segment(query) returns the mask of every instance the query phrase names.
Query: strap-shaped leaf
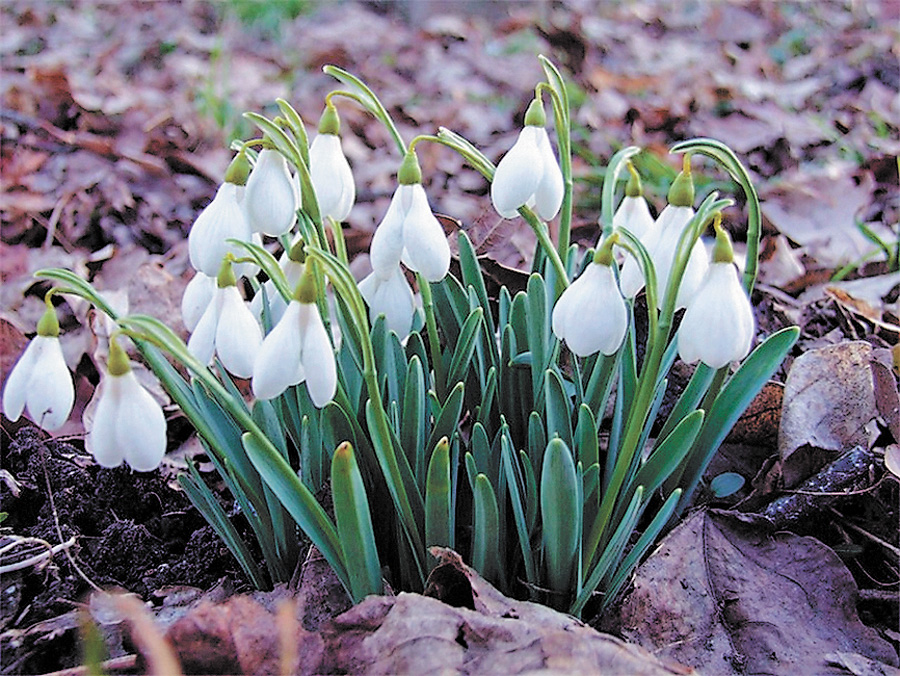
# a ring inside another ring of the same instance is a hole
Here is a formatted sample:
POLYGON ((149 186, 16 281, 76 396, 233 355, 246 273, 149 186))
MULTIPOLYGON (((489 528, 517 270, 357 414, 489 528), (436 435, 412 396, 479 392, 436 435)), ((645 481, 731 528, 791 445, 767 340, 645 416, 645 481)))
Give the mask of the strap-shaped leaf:
POLYGON ((422 486, 425 480, 425 438, 427 421, 426 408, 425 375, 419 356, 413 355, 409 360, 403 392, 403 403, 401 423, 399 436, 401 445, 410 463, 417 482, 422 486))
POLYGON ((334 525, 313 495, 303 484, 292 469, 274 447, 268 441, 248 432, 242 436, 242 441, 248 456, 267 484, 278 497, 299 526, 321 552, 345 587, 349 592, 350 586, 346 565, 344 561, 340 542, 334 525))
POLYGON ((437 546, 454 548, 454 539, 452 527, 451 475, 450 466, 450 451, 448 439, 444 437, 439 442, 433 451, 429 462, 425 487, 425 541, 426 547, 437 546))
POLYGON ((572 443, 572 425, 571 421, 572 415, 570 398, 566 393, 562 380, 558 374, 553 370, 548 369, 544 374, 545 413, 547 434, 548 438, 558 435, 570 448, 572 443))
POLYGON ((331 467, 332 497, 337 528, 350 586, 350 593, 355 603, 359 602, 368 595, 382 593, 382 578, 367 496, 352 447, 347 443, 343 443, 335 451, 331 467))
POLYGON ((455 433, 458 426, 462 410, 464 391, 463 383, 458 383, 450 393, 435 423, 426 446, 428 448, 434 448, 442 437, 452 438, 455 433))
POLYGON ((595 464, 599 463, 599 443, 597 429, 597 424, 589 407, 584 404, 579 406, 574 441, 574 445, 576 453, 576 459, 588 468, 595 464))
POLYGON ((531 532, 526 517, 526 508, 524 479, 518 470, 514 452, 507 438, 504 435, 501 439, 501 464, 506 477, 506 483, 515 524, 518 539, 528 582, 536 586, 539 582, 533 554, 531 550, 531 532))
POLYGON ((460 332, 448 371, 447 384, 465 383, 468 370, 471 366, 472 359, 476 344, 476 340, 480 334, 484 313, 481 307, 476 307, 468 316, 460 332))
POLYGON ((575 579, 579 563, 577 559, 581 537, 582 506, 580 502, 575 467, 571 452, 562 440, 557 438, 550 441, 544 455, 541 477, 540 494, 544 572, 547 586, 554 592, 568 593, 575 579))
POLYGON ((496 496, 491 483, 485 474, 479 473, 475 478, 473 490, 474 505, 473 516, 472 566, 487 579, 496 583, 500 581, 501 568, 500 563, 500 551, 503 541, 500 529, 499 514, 496 496))
POLYGON ((735 423, 780 365, 796 341, 799 334, 799 327, 789 327, 775 333, 758 346, 745 360, 719 393, 707 414, 703 427, 687 460, 679 485, 684 491, 676 513, 681 513, 688 503, 712 457, 735 423))

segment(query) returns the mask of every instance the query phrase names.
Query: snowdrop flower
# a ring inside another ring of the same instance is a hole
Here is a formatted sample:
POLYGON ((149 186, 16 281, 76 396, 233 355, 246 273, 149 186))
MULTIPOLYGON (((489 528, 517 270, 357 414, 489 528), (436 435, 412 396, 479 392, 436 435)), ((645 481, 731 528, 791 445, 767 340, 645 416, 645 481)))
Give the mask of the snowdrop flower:
POLYGON ((183 293, 181 305, 182 319, 185 326, 190 333, 194 331, 200 319, 212 300, 216 289, 216 279, 198 271, 187 284, 183 293))
POLYGON ((309 267, 300 282, 291 301, 280 320, 263 342, 253 369, 252 388, 254 395, 259 399, 271 399, 279 395, 289 387, 305 381, 309 395, 315 406, 320 408, 333 398, 337 388, 337 376, 334 352, 316 303, 315 276, 309 267))
POLYGON ((386 323, 388 330, 396 332, 401 339, 406 337, 410 332, 415 312, 415 303, 413 293, 400 266, 396 265, 386 276, 383 272, 374 271, 359 283, 359 289, 369 308, 370 320, 374 323, 379 315, 385 315, 386 323))
POLYGON ((541 100, 535 97, 525 114, 525 125, 514 145, 498 164, 491 186, 491 196, 494 207, 502 218, 513 218, 521 206, 533 206, 540 217, 546 221, 555 217, 561 205, 564 192, 563 177, 545 129, 546 118, 541 100))
POLYGON ((718 369, 734 361, 741 360, 749 353, 755 330, 755 323, 749 299, 741 285, 733 259, 733 251, 729 237, 721 227, 719 215, 715 224, 716 232, 716 242, 713 254, 713 261, 705 275, 699 288, 689 302, 678 332, 678 352, 683 361, 690 363, 699 360, 711 368, 718 369))
POLYGON ((37 326, 37 333, 15 365, 7 379, 3 394, 2 402, 4 415, 13 422, 19 419, 23 411, 27 409, 28 417, 44 429, 50 431, 60 428, 68 418, 74 402, 74 386, 72 377, 66 365, 59 340, 59 323, 48 293, 46 300, 47 308, 37 326))
POLYGON ((249 163, 244 152, 239 152, 226 171, 225 180, 218 190, 212 202, 206 206, 196 219, 188 235, 189 256, 192 267, 208 276, 216 277, 223 260, 227 254, 240 255, 239 247, 227 242, 228 238, 244 241, 250 241, 252 232, 244 216, 240 205, 249 169, 249 163))
POLYGON ((607 356, 615 353, 622 344, 628 325, 627 311, 612 268, 614 261, 611 249, 619 237, 616 233, 605 240, 582 275, 565 290, 558 300, 552 312, 552 329, 557 338, 565 341, 571 351, 577 356, 584 357, 600 351, 607 356))
POLYGON ((288 232, 294 226, 298 206, 297 185, 291 175, 286 159, 276 150, 269 148, 263 148, 258 155, 256 163, 247 180, 245 192, 241 205, 247 224, 252 232, 275 236, 279 236, 288 232))
POLYGON ((340 127, 339 117, 333 104, 329 101, 320 121, 317 135, 310 146, 310 175, 322 217, 329 216, 339 223, 347 219, 355 200, 356 190, 351 168, 342 150, 339 133, 340 127))
MULTIPOLYGON (((288 303, 277 289, 271 279, 267 280, 263 285, 265 296, 261 290, 255 295, 250 304, 250 309, 254 316, 261 320, 263 315, 263 298, 267 299, 269 315, 273 324, 279 321, 288 305, 288 303)), ((303 261, 306 257, 303 248, 304 244, 302 238, 298 237, 290 249, 283 253, 279 260, 279 265, 284 273, 289 288, 296 288, 301 278, 305 268, 303 261)))
POLYGON ((448 273, 450 261, 450 249, 442 227, 433 214, 421 183, 421 171, 414 151, 409 150, 398 173, 399 185, 394 194, 386 214, 376 230, 370 248, 370 258, 373 269, 385 279, 394 274, 394 269, 401 262, 412 270, 419 273, 430 282, 440 281, 448 273))
POLYGON ((217 285, 211 301, 201 317, 188 342, 188 349, 201 363, 210 364, 216 354, 226 369, 235 376, 242 378, 250 378, 253 372, 253 364, 262 341, 261 327, 238 291, 230 260, 226 259, 217 278, 217 285))
POLYGON ((158 467, 166 451, 166 421, 161 406, 138 381, 131 369, 127 355, 113 337, 110 341, 108 369, 97 390, 97 404, 92 423, 84 443, 101 467, 118 467, 124 460, 136 471, 150 471, 158 467))
MULTIPOLYGON (((645 248, 651 247, 658 239, 659 230, 644 198, 640 178, 630 161, 626 163, 630 174, 625 195, 613 217, 613 230, 622 228, 627 230, 641 241, 645 248)), ((620 284, 623 296, 633 298, 644 285, 643 274, 637 259, 626 253, 620 276, 620 284)))

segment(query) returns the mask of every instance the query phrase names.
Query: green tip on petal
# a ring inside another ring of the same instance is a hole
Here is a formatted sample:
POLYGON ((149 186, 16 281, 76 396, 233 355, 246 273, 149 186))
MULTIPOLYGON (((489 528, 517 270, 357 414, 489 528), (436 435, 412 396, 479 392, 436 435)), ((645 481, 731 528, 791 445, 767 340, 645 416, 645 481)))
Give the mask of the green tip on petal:
POLYGON ((695 195, 693 179, 692 178, 689 154, 684 154, 683 169, 678 175, 670 188, 668 195, 668 203, 673 206, 684 207, 692 207, 694 202, 695 195))
POLYGON ((130 361, 125 351, 119 344, 114 335, 110 337, 109 348, 109 354, 107 368, 109 375, 114 376, 122 376, 131 371, 130 361))
POLYGON ((614 258, 612 250, 614 245, 618 242, 619 238, 618 232, 613 232, 610 236, 605 239, 595 253, 593 259, 593 263, 611 266, 614 264, 614 258))
POLYGON ((421 170, 415 151, 409 150, 405 156, 398 173, 398 181, 400 185, 409 185, 420 184, 422 180, 421 170))
POLYGON ((630 175, 626 187, 626 197, 640 197, 643 195, 642 184, 640 177, 632 163, 629 160, 626 165, 630 175))
POLYGON ((546 116, 541 99, 537 97, 530 103, 525 115, 524 122, 525 126, 534 126, 543 128, 546 124, 546 116))
POLYGON ((242 149, 235 157, 230 164, 225 173, 225 182, 243 186, 246 185, 247 180, 251 170, 250 162, 245 151, 242 149))
POLYGON ((223 261, 217 276, 217 288, 224 288, 237 285, 237 281, 233 271, 232 261, 234 257, 229 253, 223 260, 223 261))
POLYGON ((328 101, 319 122, 318 131, 321 134, 329 134, 337 136, 340 132, 340 120, 336 108, 331 101, 328 101))
POLYGON ((46 309, 39 321, 37 325, 37 335, 45 337, 58 337, 60 332, 58 317, 54 307, 48 296, 46 300, 46 309))
POLYGON ((316 276, 313 268, 315 267, 311 264, 306 266, 298 283, 292 298, 304 304, 311 304, 316 302, 317 290, 316 276))
POLYGON ((298 238, 296 242, 291 247, 288 253, 288 257, 291 261, 302 264, 305 263, 307 255, 305 251, 305 243, 302 238, 298 238))
POLYGON ((734 258, 733 248, 730 237, 721 225, 722 217, 720 213, 715 216, 714 226, 716 238, 715 244, 713 250, 713 262, 718 263, 732 263, 734 258))

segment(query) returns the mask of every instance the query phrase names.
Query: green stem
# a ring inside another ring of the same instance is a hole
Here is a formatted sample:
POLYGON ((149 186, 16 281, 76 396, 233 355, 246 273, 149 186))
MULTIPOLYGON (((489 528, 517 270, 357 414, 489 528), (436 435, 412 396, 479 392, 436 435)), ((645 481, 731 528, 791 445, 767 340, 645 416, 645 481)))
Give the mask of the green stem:
POLYGON ((557 274, 557 282, 556 297, 558 298, 562 291, 569 286, 569 282, 565 266, 558 252, 554 246, 545 225, 530 208, 524 206, 519 209, 519 213, 532 229, 537 237, 539 244, 547 255, 557 274))
POLYGON ((433 297, 430 284, 421 274, 415 273, 422 297, 429 345, 434 372, 434 385, 439 401, 443 402, 446 400, 448 383, 446 381, 439 337, 434 309, 433 297))
POLYGON ((560 158, 560 169, 562 174, 564 186, 564 197, 561 205, 557 249, 558 254, 563 260, 567 258, 571 235, 571 225, 573 206, 573 187, 571 141, 571 131, 568 106, 563 104, 563 99, 567 96, 562 79, 558 71, 554 69, 558 79, 557 86, 563 87, 563 91, 558 91, 552 84, 542 83, 537 86, 537 91, 545 90, 550 94, 551 102, 554 112, 554 121, 560 158))

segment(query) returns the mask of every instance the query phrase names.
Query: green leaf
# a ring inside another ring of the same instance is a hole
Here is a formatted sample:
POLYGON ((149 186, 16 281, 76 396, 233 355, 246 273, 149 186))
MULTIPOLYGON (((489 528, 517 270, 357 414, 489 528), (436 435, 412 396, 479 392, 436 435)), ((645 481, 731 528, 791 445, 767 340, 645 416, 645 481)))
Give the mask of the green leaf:
POLYGON ((433 451, 428 466, 425 490, 425 547, 437 546, 454 548, 454 539, 451 526, 452 518, 450 457, 448 441, 446 437, 441 439, 433 451))
POLYGON ((506 475, 506 482, 513 514, 516 530, 525 568, 527 581, 532 585, 537 585, 539 582, 530 543, 531 533, 526 517, 524 480, 517 470, 514 452, 506 436, 501 436, 501 463, 506 475))
POLYGON ((434 448, 440 439, 444 437, 452 439, 458 426, 462 410, 464 391, 463 383, 457 383, 449 395, 435 423, 425 448, 434 448))
POLYGON ((251 461, 268 486, 276 495, 303 531, 321 552, 347 590, 351 590, 347 569, 344 563, 340 541, 334 526, 311 492, 307 489, 284 459, 270 442, 247 431, 242 437, 243 445, 251 461))
POLYGON ((716 498, 722 498, 730 496, 737 492, 745 485, 745 478, 739 474, 732 472, 726 472, 718 475, 712 479, 709 486, 710 490, 716 498))
POLYGON ((789 327, 772 335, 756 348, 728 381, 711 406, 702 429, 688 458, 679 485, 684 491, 676 513, 680 513, 687 505, 711 459, 735 423, 780 365, 799 337, 799 327, 789 327))
POLYGON ((544 371, 548 366, 550 357, 549 342, 549 319, 547 309, 546 291, 542 277, 533 273, 528 279, 526 309, 527 314, 526 331, 528 348, 532 356, 532 392, 540 407, 540 390, 544 380, 544 371))
POLYGON ((575 435, 575 443, 576 459, 588 468, 595 464, 599 463, 599 442, 596 422, 590 408, 584 404, 579 407, 575 435))
POLYGON ((545 373, 544 386, 546 409, 545 408, 547 436, 552 439, 554 435, 558 435, 566 444, 568 448, 572 445, 571 411, 571 401, 564 388, 562 380, 556 372, 548 369, 545 373))
POLYGON ((413 355, 409 360, 403 393, 403 406, 399 438, 401 445, 411 465, 418 484, 423 487, 425 480, 425 439, 427 418, 426 413, 426 400, 424 371, 419 356, 413 355))
POLYGON ((503 541, 501 537, 498 507, 495 493, 488 478, 482 473, 478 473, 475 479, 473 491, 474 497, 473 524, 472 567, 489 581, 498 582, 501 570, 499 558, 500 546, 503 541))
POLYGON ((467 371, 472 367, 472 358, 484 315, 482 308, 476 307, 468 316, 460 332, 450 364, 447 380, 448 385, 466 382, 467 371))
POLYGON ((575 467, 570 450, 564 442, 558 438, 550 441, 545 452, 541 475, 540 496, 544 569, 548 588, 554 592, 567 593, 571 590, 578 567, 577 555, 581 536, 581 524, 582 506, 579 502, 577 481, 575 467))
MULTIPOLYGON (((491 444, 488 438, 487 433, 483 425, 476 423, 473 427, 471 436, 470 445, 471 452, 476 467, 481 471, 486 473, 490 473, 492 455, 491 450, 491 444)), ((471 479, 474 481, 474 474, 471 479)))
POLYGON ((350 593, 356 604, 370 594, 381 594, 383 589, 379 561, 366 493, 352 447, 345 442, 335 450, 331 467, 332 497, 338 534, 350 584, 350 593))

